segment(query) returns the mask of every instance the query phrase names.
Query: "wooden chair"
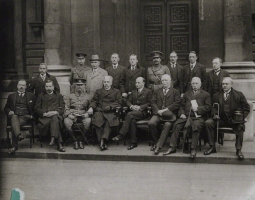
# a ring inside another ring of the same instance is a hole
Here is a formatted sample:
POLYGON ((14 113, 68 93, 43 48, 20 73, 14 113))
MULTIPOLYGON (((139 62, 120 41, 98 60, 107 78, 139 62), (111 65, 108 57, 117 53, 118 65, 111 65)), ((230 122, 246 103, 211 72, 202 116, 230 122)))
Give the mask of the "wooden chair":
MULTIPOLYGON (((31 120, 29 123, 29 124, 24 125, 20 127, 20 130, 23 131, 28 131, 30 134, 29 133, 30 137, 30 148, 32 148, 32 143, 35 143, 34 138, 34 120, 31 120)), ((9 148, 11 147, 11 143, 12 131, 11 125, 7 125, 6 130, 7 136, 7 140, 9 148)))

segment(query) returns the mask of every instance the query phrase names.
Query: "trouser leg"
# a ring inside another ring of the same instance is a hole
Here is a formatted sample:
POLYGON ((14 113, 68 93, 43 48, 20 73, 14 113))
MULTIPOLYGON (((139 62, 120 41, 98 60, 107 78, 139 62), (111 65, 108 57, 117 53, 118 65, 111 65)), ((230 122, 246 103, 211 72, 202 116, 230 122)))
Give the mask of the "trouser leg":
POLYGON ((148 123, 149 130, 153 141, 155 145, 157 143, 159 135, 158 133, 157 126, 160 121, 159 116, 155 115, 154 114, 148 123))
POLYGON ((108 141, 111 131, 111 128, 108 121, 106 120, 104 124, 104 127, 101 139, 106 139, 108 141))
POLYGON ((57 117, 56 115, 52 117, 50 123, 51 137, 53 137, 57 139, 58 143, 59 143, 63 142, 61 133, 59 125, 59 120, 58 115, 57 117))
POLYGON ((64 119, 64 125, 68 134, 69 134, 73 141, 73 142, 77 141, 77 140, 72 129, 73 121, 73 120, 67 117, 67 118, 64 119))
MULTIPOLYGON (((244 131, 243 132, 242 127, 238 128, 237 126, 237 130, 240 130, 238 131, 237 132, 236 137, 236 141, 235 146, 237 150, 241 150, 242 148, 243 141, 243 137, 244 131)), ((236 125, 239 126, 243 126, 241 125, 236 125)))
POLYGON ((215 144, 215 132, 214 134, 215 130, 214 132, 216 125, 216 121, 215 121, 211 118, 205 121, 205 128, 208 140, 210 146, 214 146, 215 144))
POLYGON ((176 148, 179 136, 180 131, 182 130, 185 125, 186 121, 182 122, 178 122, 177 120, 177 123, 174 123, 173 127, 172 131, 173 129, 173 132, 170 139, 170 146, 174 148, 176 148))
POLYGON ((163 128, 159 139, 156 146, 162 148, 165 142, 170 131, 172 125, 171 122, 165 122, 163 128))
POLYGON ((191 148, 196 150, 197 145, 199 138, 201 132, 204 126, 204 121, 203 119, 199 119, 197 120, 193 120, 193 124, 194 122, 195 124, 196 125, 198 130, 196 131, 192 131, 192 135, 191 148))

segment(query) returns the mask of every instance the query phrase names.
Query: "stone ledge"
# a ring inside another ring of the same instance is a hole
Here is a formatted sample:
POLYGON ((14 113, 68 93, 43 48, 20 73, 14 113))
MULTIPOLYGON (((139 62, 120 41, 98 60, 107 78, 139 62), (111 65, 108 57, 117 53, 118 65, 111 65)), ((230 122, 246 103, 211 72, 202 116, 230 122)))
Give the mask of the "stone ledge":
POLYGON ((220 66, 224 69, 233 68, 254 68, 255 70, 255 63, 251 61, 242 61, 238 62, 223 62, 222 66, 220 66))

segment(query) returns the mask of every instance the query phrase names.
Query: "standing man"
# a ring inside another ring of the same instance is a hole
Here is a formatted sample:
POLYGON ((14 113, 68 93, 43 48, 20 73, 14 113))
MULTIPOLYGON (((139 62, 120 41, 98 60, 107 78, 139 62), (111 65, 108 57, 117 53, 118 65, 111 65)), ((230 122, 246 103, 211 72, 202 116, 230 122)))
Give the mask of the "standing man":
POLYGON ((178 57, 176 52, 174 51, 172 52, 171 52, 169 57, 170 63, 169 61, 168 68, 169 68, 173 87, 174 88, 180 91, 181 97, 183 97, 184 93, 184 73, 183 66, 179 65, 177 62, 178 57))
POLYGON ((213 59, 212 64, 214 69, 207 73, 207 82, 206 86, 207 86, 206 90, 211 94, 211 97, 218 92, 220 92, 222 89, 222 81, 224 77, 230 77, 229 73, 226 71, 222 69, 221 70, 222 60, 219 58, 217 57, 213 59))
POLYGON ((121 95, 118 89, 112 88, 112 84, 113 78, 110 76, 105 76, 104 80, 103 81, 103 88, 97 90, 89 106, 88 114, 94 114, 92 118, 92 123, 95 127, 98 140, 100 143, 100 148, 102 151, 107 149, 108 140, 111 132, 111 128, 119 125, 119 121, 116 115, 115 116, 115 111, 116 107, 120 107, 121 105, 121 95))
POLYGON ((21 135, 20 126, 27 125, 34 116, 34 107, 36 102, 36 98, 34 94, 29 92, 25 92, 26 90, 26 81, 24 80, 19 80, 17 87, 18 91, 9 95, 6 104, 4 108, 4 110, 7 116, 8 124, 10 123, 12 130, 12 147, 9 152, 9 154, 14 154, 18 149, 18 141, 20 141, 24 139, 25 138, 21 135))
POLYGON ((170 131, 170 129, 173 123, 176 119, 176 116, 179 108, 181 104, 181 99, 179 91, 171 87, 171 79, 170 75, 166 74, 161 77, 163 88, 156 90, 153 94, 151 100, 151 104, 153 116, 152 117, 148 123, 150 134, 151 134, 154 145, 150 148, 152 152, 153 150, 155 155, 158 155, 170 131), (161 122, 165 123, 164 124, 163 129, 160 136, 159 137, 157 125, 161 122))
POLYGON ((84 76, 86 81, 86 91, 90 96, 90 100, 92 99, 97 89, 101 89, 103 87, 103 83, 104 77, 108 75, 107 71, 99 67, 100 66, 100 62, 101 60, 98 55, 92 55, 91 60, 90 58, 92 69, 89 70, 85 72, 84 76))
POLYGON ((106 68, 106 70, 108 73, 108 75, 113 77, 113 83, 112 87, 117 88, 115 89, 120 89, 120 81, 121 75, 125 68, 124 66, 118 64, 118 63, 120 59, 118 54, 117 53, 113 53, 111 56, 111 59, 112 65, 106 68))
POLYGON ((165 74, 171 75, 170 74, 168 67, 165 65, 161 65, 161 58, 163 54, 162 52, 158 51, 154 51, 149 54, 152 56, 153 60, 153 66, 148 68, 147 73, 147 84, 149 89, 153 89, 151 90, 154 91, 160 88, 162 88, 161 77, 165 74))
POLYGON ((192 90, 191 83, 192 78, 195 77, 199 77, 201 80, 202 85, 201 86, 202 89, 206 89, 206 71, 204 65, 199 64, 197 61, 197 55, 195 51, 191 51, 189 55, 189 58, 190 64, 184 67, 184 78, 185 76, 184 83, 184 92, 187 92, 188 90, 192 90))
POLYGON ((147 108, 149 104, 151 96, 151 90, 144 87, 145 83, 145 79, 142 77, 138 77, 136 80, 136 87, 137 89, 132 91, 127 100, 127 105, 130 109, 131 111, 127 113, 124 123, 119 133, 119 135, 113 138, 114 142, 122 139, 125 138, 126 134, 129 133, 131 134, 131 143, 128 147, 127 149, 130 150, 136 147, 137 147, 137 140, 136 125, 136 121, 139 120, 145 119, 147 116, 147 108))
POLYGON ((89 103, 89 96, 85 91, 84 79, 76 79, 74 83, 74 93, 72 93, 68 96, 64 96, 65 106, 65 110, 64 115, 65 119, 64 120, 64 124, 68 134, 70 135, 74 143, 73 149, 78 150, 79 148, 84 150, 83 139, 78 142, 78 139, 76 138, 72 129, 72 126, 74 122, 82 122, 84 126, 80 127, 82 132, 83 132, 84 136, 87 135, 90 126, 91 120, 91 119, 86 111, 87 111, 89 103))
POLYGON ((36 97, 37 97, 41 94, 45 93, 45 83, 49 80, 51 80, 53 83, 55 87, 54 87, 56 92, 60 92, 60 88, 58 83, 55 77, 47 73, 47 64, 45 63, 41 63, 39 66, 39 75, 34 77, 32 77, 32 81, 31 82, 28 86, 27 91, 33 93, 35 93, 36 97))
POLYGON ((208 138, 210 147, 208 151, 204 152, 204 155, 208 155, 212 153, 216 153, 214 134, 214 131, 216 127, 216 120, 219 120, 219 125, 227 126, 232 127, 234 132, 236 135, 236 141, 235 145, 236 149, 236 154, 240 160, 244 158, 241 150, 243 141, 243 134, 245 130, 245 124, 244 126, 245 121, 237 122, 234 121, 234 115, 235 111, 242 111, 244 120, 246 118, 250 111, 250 107, 243 93, 233 89, 233 80, 229 77, 225 77, 222 82, 222 86, 223 90, 215 94, 214 94, 213 98, 212 103, 219 103, 219 113, 217 113, 217 108, 212 108, 211 114, 212 118, 208 119, 205 123, 206 131, 208 138))
POLYGON ((141 77, 145 78, 146 80, 146 73, 144 68, 138 65, 138 62, 137 55, 132 54, 129 60, 130 64, 128 67, 123 70, 120 81, 120 91, 122 95, 122 97, 127 98, 129 94, 130 94, 132 90, 136 89, 135 82, 136 84, 136 78, 141 77))
POLYGON ((76 66, 71 69, 71 73, 69 79, 71 86, 71 91, 70 91, 71 93, 74 92, 74 88, 73 84, 75 79, 84 79, 84 73, 90 69, 91 69, 90 67, 85 65, 85 61, 86 61, 85 57, 88 56, 84 53, 80 52, 78 53, 76 53, 76 54, 78 65, 76 66))
POLYGON ((64 112, 65 106, 62 95, 54 90, 54 86, 53 81, 49 80, 45 83, 45 88, 46 92, 44 94, 40 94, 38 97, 35 107, 35 111, 36 113, 39 117, 38 121, 39 125, 39 132, 42 136, 46 136, 48 131, 48 129, 50 129, 51 135, 51 141, 49 145, 51 146, 55 144, 55 140, 57 140, 57 144, 59 152, 65 152, 65 150, 62 145, 62 137, 61 133, 62 121, 63 120, 62 116, 64 112))
POLYGON ((201 80, 197 77, 193 77, 191 83, 192 87, 192 91, 188 91, 184 94, 181 106, 178 114, 180 118, 174 123, 173 128, 173 132, 170 141, 170 147, 168 151, 164 155, 176 153, 176 148, 180 130, 182 130, 187 124, 187 120, 189 124, 191 122, 190 127, 185 127, 189 130, 186 131, 192 131, 191 155, 190 153, 191 158, 196 158, 196 149, 200 134, 203 129, 206 118, 211 109, 211 99, 209 93, 201 89, 201 80))

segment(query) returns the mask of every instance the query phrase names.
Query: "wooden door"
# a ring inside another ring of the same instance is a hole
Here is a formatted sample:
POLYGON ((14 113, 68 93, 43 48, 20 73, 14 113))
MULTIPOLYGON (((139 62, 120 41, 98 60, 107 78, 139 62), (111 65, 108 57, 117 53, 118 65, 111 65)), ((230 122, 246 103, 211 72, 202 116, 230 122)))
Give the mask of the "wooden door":
POLYGON ((188 55, 191 50, 199 50, 193 48, 199 45, 192 45, 197 41, 192 41, 194 29, 193 28, 193 24, 196 21, 193 21, 192 8, 192 0, 165 0, 159 1, 153 0, 149 1, 141 0, 141 35, 140 40, 141 44, 141 49, 140 53, 141 57, 141 63, 146 67, 152 64, 152 59, 150 56, 150 52, 156 50, 162 51, 164 54, 162 58, 162 63, 167 65, 169 55, 172 51, 176 51, 178 55, 178 63, 182 64, 186 64, 188 61, 188 55))

